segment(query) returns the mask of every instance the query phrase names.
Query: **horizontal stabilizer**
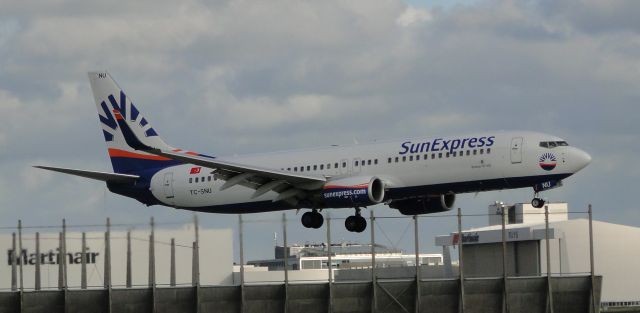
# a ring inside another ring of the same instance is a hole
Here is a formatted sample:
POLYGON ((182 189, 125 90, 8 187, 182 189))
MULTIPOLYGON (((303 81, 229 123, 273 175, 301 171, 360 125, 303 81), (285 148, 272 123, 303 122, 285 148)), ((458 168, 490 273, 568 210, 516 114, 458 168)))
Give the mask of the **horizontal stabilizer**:
POLYGON ((141 177, 137 175, 110 173, 73 169, 56 167, 42 166, 35 166, 33 167, 38 168, 58 172, 73 175, 82 177, 92 179, 108 182, 121 183, 133 183, 141 177))

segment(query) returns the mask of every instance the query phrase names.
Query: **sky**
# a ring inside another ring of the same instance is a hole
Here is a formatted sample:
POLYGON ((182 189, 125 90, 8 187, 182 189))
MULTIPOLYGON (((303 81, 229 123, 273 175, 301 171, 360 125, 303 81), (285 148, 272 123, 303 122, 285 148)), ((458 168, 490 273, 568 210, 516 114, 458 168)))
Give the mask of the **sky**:
MULTIPOLYGON (((13 227, 20 218, 25 225, 58 225, 64 217, 71 224, 101 224, 108 215, 116 223, 146 223, 151 215, 160 223, 190 222, 193 213, 159 206, 150 207, 110 193, 102 183, 34 169, 32 165, 53 165, 111 172, 86 73, 92 70, 108 70, 170 145, 214 155, 228 155, 408 137, 429 137, 489 130, 534 130, 556 135, 591 154, 592 165, 565 181, 565 187, 544 193, 550 201, 568 201, 571 211, 583 211, 593 203, 595 219, 640 227, 640 214, 635 195, 640 177, 638 136, 640 109, 640 1, 559 0, 523 1, 308 1, 243 1, 158 0, 93 2, 74 0, 52 0, 39 3, 0 0, 0 227, 13 227)), ((271 258, 274 231, 280 233, 281 212, 246 215, 247 258, 271 258)), ((459 195, 456 205, 466 214, 483 214, 493 201, 529 202, 533 194, 530 189, 459 195)), ((380 243, 413 250, 411 220, 379 220, 380 243)), ((420 248, 434 253, 433 236, 454 231, 455 219, 430 217, 420 221, 420 248)), ((286 212, 290 242, 324 242, 324 230, 304 230, 295 211, 286 212)), ((237 227, 236 215, 198 214, 203 227, 237 227)), ((337 241, 368 241, 369 233, 350 234, 337 224, 331 235, 337 241)), ((486 217, 469 217, 463 222, 466 227, 486 225, 486 217)), ((375 205, 376 216, 399 216, 394 210, 375 205)), ((335 219, 352 215, 352 210, 331 210, 335 219)))

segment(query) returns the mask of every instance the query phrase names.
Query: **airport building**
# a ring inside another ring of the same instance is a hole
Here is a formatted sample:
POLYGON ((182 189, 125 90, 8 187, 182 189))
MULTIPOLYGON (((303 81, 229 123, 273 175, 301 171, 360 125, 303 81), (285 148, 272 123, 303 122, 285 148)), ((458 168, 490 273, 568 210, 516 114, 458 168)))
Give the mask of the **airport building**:
MULTIPOLYGON (((502 210, 505 210, 505 231, 507 246, 507 272, 509 276, 528 276, 545 275, 550 271, 553 276, 585 275, 590 272, 589 221, 585 213, 580 218, 570 219, 567 203, 548 203, 549 217, 549 254, 550 266, 547 270, 546 227, 544 209, 537 209, 528 204, 503 205, 498 203, 488 207, 488 226, 463 230, 460 237, 456 231, 435 238, 436 245, 442 246, 446 250, 462 241, 463 249, 463 269, 465 277, 481 277, 502 276, 502 210)), ((593 220, 593 246, 595 274, 603 276, 602 294, 601 301, 604 306, 626 304, 640 303, 640 290, 634 286, 640 280, 640 269, 636 263, 640 258, 640 250, 637 245, 640 240, 640 228, 593 220)))
MULTIPOLYGON (((39 247, 36 248, 35 232, 22 232, 22 252, 18 254, 17 263, 12 257, 14 250, 18 251, 20 244, 17 234, 15 242, 11 233, 0 234, 0 247, 5 253, 4 261, 0 268, 0 290, 9 290, 12 286, 12 267, 18 274, 21 266, 23 273, 23 282, 25 290, 35 288, 36 258, 40 259, 41 289, 58 289, 60 268, 59 264, 60 250, 60 232, 39 233, 39 247), (39 248, 39 256, 35 251, 39 248)), ((153 250, 156 284, 161 285, 169 285, 171 276, 172 240, 173 239, 176 285, 191 285, 193 276, 192 270, 195 233, 193 225, 188 224, 178 229, 155 229, 153 250)), ((199 267, 201 285, 227 285, 232 283, 233 255, 232 229, 199 229, 200 242, 207 242, 199 246, 199 260, 207 265, 199 267)), ((130 230, 131 286, 149 286, 150 251, 150 230, 130 230)), ((102 288, 104 284, 105 232, 85 232, 87 287, 92 288, 102 288)), ((110 243, 112 283, 113 287, 125 287, 127 279, 127 231, 111 231, 111 239, 110 243)), ((82 247, 82 232, 66 232, 66 259, 67 285, 70 289, 81 287, 82 247)))

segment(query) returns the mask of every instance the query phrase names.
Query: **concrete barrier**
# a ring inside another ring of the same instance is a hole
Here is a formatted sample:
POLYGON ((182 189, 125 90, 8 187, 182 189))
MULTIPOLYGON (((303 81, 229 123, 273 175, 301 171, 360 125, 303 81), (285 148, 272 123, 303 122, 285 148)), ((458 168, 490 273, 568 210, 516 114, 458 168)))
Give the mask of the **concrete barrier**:
MULTIPOLYGON (((70 313, 77 312, 110 312, 114 313, 147 312, 196 312, 196 308, 201 312, 286 312, 297 312, 312 313, 329 312, 330 302, 334 313, 348 313, 371 312, 374 299, 377 304, 378 312, 416 312, 416 280, 378 280, 375 287, 371 282, 345 282, 333 283, 330 288, 327 283, 301 284, 290 284, 287 289, 283 284, 248 285, 244 287, 244 296, 241 286, 178 287, 149 289, 112 289, 110 296, 108 290, 29 291, 22 294, 18 292, 0 292, 0 313, 11 312, 27 312, 31 313, 50 312, 70 313)), ((591 304, 591 276, 575 277, 553 277, 548 285, 546 277, 512 278, 507 279, 507 302, 512 313, 527 312, 546 312, 548 295, 552 295, 554 312, 588 312, 591 304)), ((441 313, 457 313, 461 304, 460 281, 455 279, 420 281, 420 312, 441 313)), ((465 296, 465 313, 486 312, 501 312, 503 304, 503 278, 498 278, 466 279, 464 284, 465 296)), ((594 277, 594 294, 599 305, 602 277, 594 277)))

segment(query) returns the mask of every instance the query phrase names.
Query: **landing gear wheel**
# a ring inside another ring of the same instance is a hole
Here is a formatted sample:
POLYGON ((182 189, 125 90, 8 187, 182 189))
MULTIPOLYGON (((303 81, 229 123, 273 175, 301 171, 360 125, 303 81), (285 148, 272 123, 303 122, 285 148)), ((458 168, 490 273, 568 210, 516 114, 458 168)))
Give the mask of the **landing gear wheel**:
POLYGON ((361 216, 360 214, 360 210, 356 208, 356 215, 350 216, 346 218, 345 223, 345 227, 348 231, 361 233, 362 232, 366 229, 367 225, 366 219, 361 216))
POLYGON ((315 210, 312 211, 304 213, 301 218, 301 221, 304 227, 317 229, 321 227, 322 227, 324 220, 323 216, 318 212, 315 210))
POLYGON ((539 198, 535 197, 537 198, 533 198, 532 202, 531 200, 531 205, 535 208, 541 208, 545 205, 545 201, 543 199, 539 198))

